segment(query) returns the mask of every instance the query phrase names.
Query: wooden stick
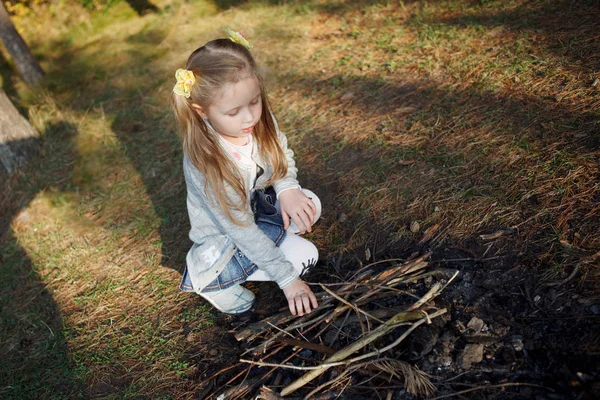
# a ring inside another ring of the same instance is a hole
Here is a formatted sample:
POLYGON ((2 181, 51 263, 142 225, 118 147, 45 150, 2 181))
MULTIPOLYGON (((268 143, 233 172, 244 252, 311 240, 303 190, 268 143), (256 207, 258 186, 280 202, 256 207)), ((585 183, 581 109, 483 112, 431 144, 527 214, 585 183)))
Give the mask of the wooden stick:
POLYGON ((283 332, 287 333, 292 330, 301 328, 319 321, 327 317, 330 313, 325 313, 316 318, 309 320, 310 314, 308 314, 298 320, 301 321, 282 330, 275 334, 270 338, 266 340, 262 343, 252 348, 245 351, 242 355, 249 353, 257 354, 264 353, 269 345, 277 340, 283 333, 283 332))
POLYGON ((435 297, 440 293, 441 285, 437 282, 423 297, 407 309, 407 311, 411 311, 415 310, 423 305, 428 302, 435 297))
MULTIPOLYGON (((359 305, 363 305, 373 301, 388 297, 394 295, 394 292, 386 292, 382 293, 379 293, 364 299, 359 302, 358 300, 354 301, 359 305)), ((338 318, 339 315, 352 308, 347 305, 343 304, 345 305, 340 305, 332 311, 332 314, 327 318, 326 322, 329 322, 338 318)))
MULTIPOLYGON (((342 349, 335 354, 326 359, 324 363, 301 377, 282 390, 281 395, 285 396, 292 393, 298 389, 319 376, 329 368, 334 365, 338 365, 338 361, 342 360, 364 347, 395 328, 397 324, 411 320, 422 318, 419 325, 428 320, 431 316, 427 318, 423 318, 423 312, 403 312, 396 315, 371 332, 371 334, 353 343, 342 349)), ((446 312, 445 309, 431 315, 440 315, 446 312)), ((365 357, 360 357, 356 359, 362 359, 365 357)), ((378 350, 375 354, 379 354, 378 350)))
POLYGON ((287 338, 282 338, 278 340, 278 342, 288 344, 288 345, 300 347, 304 349, 308 349, 316 351, 321 353, 328 354, 335 354, 336 350, 332 349, 331 347, 323 345, 297 339, 287 338))
MULTIPOLYGON (((389 286, 393 286, 402 282, 407 279, 406 275, 408 274, 427 267, 428 263, 423 261, 421 261, 415 264, 407 265, 391 274, 383 274, 364 283, 378 283, 381 287, 389 286)), ((383 290, 383 287, 366 293, 354 302, 359 303, 376 294, 383 290)))
POLYGON ((381 323, 385 323, 382 320, 376 317, 361 309, 357 306, 342 298, 326 287, 322 285, 321 286, 322 288, 331 295, 338 300, 343 303, 347 305, 356 311, 361 313, 368 317, 369 317, 381 323))
POLYGON ((304 399, 305 400, 313 399, 315 394, 317 394, 319 391, 328 386, 333 386, 336 382, 341 380, 347 375, 353 372, 357 369, 362 367, 366 367, 372 363, 370 362, 365 362, 353 366, 352 370, 348 369, 344 370, 340 375, 324 383, 317 387, 312 391, 305 396, 304 399))
MULTIPOLYGON (((381 349, 344 361, 331 362, 334 356, 339 357, 341 352, 347 352, 350 347, 360 343, 360 344, 364 343, 363 347, 367 345, 378 337, 364 344, 366 337, 350 345, 334 354, 322 364, 315 366, 309 366, 305 367, 301 366, 288 365, 280 363, 272 363, 242 359, 240 359, 240 362, 258 366, 261 367, 276 367, 286 369, 309 371, 316 371, 342 365, 346 365, 370 357, 377 355, 389 350, 397 345, 409 335, 412 331, 425 322, 430 321, 430 319, 443 314, 448 310, 442 309, 417 321, 402 335, 393 343, 381 349)), ((403 322, 401 322, 391 327, 392 330, 403 322)), ((387 333, 386 331, 378 335, 380 336, 387 333)), ((373 330, 372 334, 376 332, 373 330)))
MULTIPOLYGON (((371 313, 374 316, 380 319, 384 319, 389 318, 396 314, 400 312, 407 311, 405 304, 404 306, 400 306, 389 308, 373 310, 371 313)), ((348 317, 345 323, 350 324, 358 322, 359 318, 364 319, 363 315, 359 317, 354 315, 353 315, 348 317)), ((332 323, 339 328, 343 327, 343 324, 341 324, 341 319, 336 320, 332 323)))
POLYGON ((453 397, 458 395, 467 393, 479 390, 491 389, 508 387, 515 386, 523 386, 540 388, 551 392, 555 392, 551 388, 540 385, 535 384, 514 382, 515 383, 506 383, 493 385, 481 386, 463 390, 458 392, 453 393, 439 396, 430 399, 433 400, 437 400, 449 397, 453 397))
POLYGON ((270 324, 279 326, 295 319, 304 319, 305 317, 314 316, 320 312, 327 309, 329 304, 334 300, 330 298, 323 299, 323 293, 318 293, 323 301, 311 314, 307 314, 303 317, 299 318, 299 317, 291 314, 287 309, 280 313, 249 325, 242 330, 236 333, 235 336, 236 340, 240 341, 244 340, 249 342, 255 339, 259 335, 272 327, 270 324))
POLYGON ((445 309, 441 309, 430 315, 426 314, 425 318, 422 319, 416 322, 406 331, 397 339, 391 344, 380 349, 374 351, 354 358, 348 361, 354 362, 357 361, 380 354, 389 350, 401 343, 412 331, 425 322, 431 323, 431 319, 441 315, 448 311, 445 309))
MULTIPOLYGON (((337 326, 334 322, 333 324, 336 329, 334 336, 331 338, 328 344, 330 346, 332 346, 337 340, 350 315, 350 310, 348 310, 343 320, 340 325, 341 326, 337 326)), ((324 332, 331 324, 330 322, 329 324, 325 326, 321 332, 324 332)), ((320 336, 320 334, 319 333, 316 337, 320 336)), ((338 323, 338 320, 334 321, 338 323)))
POLYGON ((268 323, 269 325, 282 333, 287 335, 291 337, 291 338, 295 338, 292 334, 282 329, 271 323, 268 323))

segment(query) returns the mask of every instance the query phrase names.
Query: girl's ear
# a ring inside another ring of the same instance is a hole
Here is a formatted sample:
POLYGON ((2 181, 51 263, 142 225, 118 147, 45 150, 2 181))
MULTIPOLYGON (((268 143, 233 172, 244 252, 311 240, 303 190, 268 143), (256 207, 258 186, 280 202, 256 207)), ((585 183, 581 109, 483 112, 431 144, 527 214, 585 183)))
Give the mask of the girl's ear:
POLYGON ((198 114, 203 118, 207 119, 207 115, 204 110, 200 105, 193 103, 191 105, 198 114))

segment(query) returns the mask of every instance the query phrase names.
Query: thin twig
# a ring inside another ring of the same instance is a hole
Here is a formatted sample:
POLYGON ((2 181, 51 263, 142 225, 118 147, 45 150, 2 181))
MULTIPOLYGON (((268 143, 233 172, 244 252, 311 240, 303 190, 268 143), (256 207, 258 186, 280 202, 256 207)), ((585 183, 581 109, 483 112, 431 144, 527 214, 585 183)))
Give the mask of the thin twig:
MULTIPOLYGON (((373 283, 355 282, 353 286, 364 286, 366 288, 358 290, 354 289, 351 293, 360 293, 369 289, 378 289, 389 290, 399 294, 402 294, 416 298, 418 298, 418 296, 410 292, 392 287, 377 284, 373 283)), ((344 286, 349 284, 347 282, 343 283, 320 283, 304 282, 312 286, 317 286, 324 285, 328 287, 337 286, 344 286)), ((438 275, 441 273, 438 271, 433 271, 422 276, 438 275)), ((337 294, 343 294, 346 292, 340 289, 337 294)))
MULTIPOLYGON (((242 356, 248 353, 264 353, 269 345, 272 343, 282 335, 282 332, 280 331, 264 342, 252 348, 245 351, 242 356)), ((305 321, 310 315, 306 315, 300 319, 305 322, 298 323, 287 328, 281 331, 287 332, 294 329, 298 329, 312 324, 323 319, 329 315, 329 313, 326 313, 318 317, 313 320, 305 321)))
POLYGON ((438 396, 428 400, 437 400, 445 398, 452 397, 463 394, 479 390, 492 389, 507 387, 514 386, 522 386, 535 387, 547 390, 551 392, 555 392, 552 389, 541 385, 515 382, 516 383, 507 383, 485 386, 481 386, 464 390, 450 394, 438 396))
POLYGON ((267 324, 274 328, 280 332, 289 336, 295 339, 295 337, 290 333, 278 327, 270 322, 266 322, 269 323, 267 324))
MULTIPOLYGON (((317 393, 322 389, 328 386, 333 386, 336 382, 341 380, 347 375, 353 371, 348 370, 344 370, 340 375, 328 381, 321 385, 316 387, 316 388, 304 397, 304 400, 306 400, 311 399, 313 395, 317 393)), ((359 364, 355 367, 363 366, 367 364, 370 364, 370 362, 364 362, 366 363, 359 364)))
POLYGON ((355 358, 347 361, 349 362, 353 362, 357 361, 383 353, 398 345, 401 342, 415 329, 422 324, 426 322, 430 323, 431 319, 441 315, 447 312, 447 309, 442 309, 430 315, 426 315, 426 317, 422 319, 417 321, 402 335, 395 341, 391 344, 382 348, 355 358))
POLYGON ((563 280, 557 282, 543 283, 542 286, 544 286, 549 287, 562 285, 570 281, 577 273, 581 265, 582 264, 577 264, 569 276, 563 280))
POLYGON ((383 263, 389 262, 393 262, 404 261, 403 259, 394 258, 396 259, 390 259, 382 260, 366 265, 350 277, 348 280, 350 280, 350 281, 356 277, 360 272, 365 270, 376 265, 383 263))
POLYGON ((365 311, 361 309, 357 306, 353 304, 342 298, 323 285, 321 285, 322 288, 331 295, 338 300, 343 303, 347 305, 356 311, 361 313, 368 317, 369 317, 381 323, 385 323, 381 319, 377 318, 365 311))
MULTIPOLYGON (((409 329, 391 344, 380 349, 345 361, 331 362, 311 367, 301 367, 294 365, 290 365, 274 363, 270 363, 259 361, 247 360, 241 359, 240 362, 248 364, 256 365, 260 367, 277 367, 287 369, 293 369, 301 371, 311 371, 330 368, 348 364, 381 354, 396 346, 418 327, 429 320, 445 313, 446 309, 444 308, 415 322, 409 329)), ((389 329, 387 329, 382 333, 374 335, 375 337, 364 338, 352 344, 366 342, 366 339, 371 339, 367 344, 371 342, 381 335, 386 333, 389 329)), ((387 326, 393 328, 397 325, 393 324, 387 326)), ((342 349, 335 354, 338 354, 342 352, 346 349, 342 349)))
POLYGON ((499 256, 496 256, 484 258, 469 258, 447 259, 441 259, 432 261, 432 263, 443 263, 454 262, 471 261, 480 262, 487 261, 504 258, 510 257, 512 255, 503 255, 499 256))
POLYGON ((406 310, 407 311, 412 311, 420 307, 424 304, 428 302, 432 299, 436 297, 440 292, 441 286, 439 283, 436 283, 425 295, 406 310))
POLYGON ((384 349, 369 353, 366 355, 354 358, 338 364, 338 360, 341 360, 354 353, 360 349, 368 345, 380 337, 395 328, 398 323, 402 323, 423 313, 405 312, 398 314, 371 332, 369 336, 363 338, 347 346, 325 360, 325 363, 315 367, 307 367, 314 370, 304 375, 283 389, 281 393, 284 396, 289 394, 300 388, 320 375, 327 369, 332 366, 345 364, 355 362, 374 355, 378 355, 398 344, 413 330, 418 326, 427 321, 429 318, 439 316, 446 312, 446 308, 418 321, 402 335, 400 339, 396 341, 390 346, 386 346, 384 349))
POLYGON ((281 338, 283 339, 279 339, 279 342, 294 346, 301 347, 299 348, 313 350, 321 353, 328 354, 333 354, 337 351, 330 347, 323 345, 297 339, 285 338, 281 338))
POLYGON ((350 310, 348 310, 344 318, 344 319, 339 327, 336 327, 337 331, 336 329, 334 336, 329 342, 329 346, 332 346, 339 336, 339 335, 347 321, 350 315, 350 310))
MULTIPOLYGON (((273 372, 277 370, 277 368, 273 368, 262 376, 260 380, 265 381, 273 372)), ((286 358, 283 362, 287 362, 288 361, 292 358, 298 355, 299 352, 300 354, 301 349, 297 349, 296 351, 292 352, 292 354, 286 358)))
POLYGON ((215 378, 221 374, 228 371, 233 368, 240 366, 240 364, 236 364, 225 368, 212 375, 212 376, 206 379, 199 384, 198 383, 198 387, 203 387, 205 383, 206 383, 215 378))

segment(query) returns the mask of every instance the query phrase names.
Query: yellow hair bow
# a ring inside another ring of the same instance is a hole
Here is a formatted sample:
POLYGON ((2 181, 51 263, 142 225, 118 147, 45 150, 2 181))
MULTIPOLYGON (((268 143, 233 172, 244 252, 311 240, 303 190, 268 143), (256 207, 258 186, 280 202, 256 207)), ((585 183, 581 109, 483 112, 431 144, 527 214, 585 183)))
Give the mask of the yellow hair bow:
POLYGON ((185 96, 187 98, 189 98, 191 94, 191 89, 195 82, 195 76, 193 72, 189 70, 183 69, 178 69, 175 74, 177 81, 173 89, 174 94, 185 96))
POLYGON ((234 31, 228 28, 225 29, 228 35, 230 40, 241 45, 247 49, 249 50, 253 48, 252 44, 248 42, 240 32, 234 31))

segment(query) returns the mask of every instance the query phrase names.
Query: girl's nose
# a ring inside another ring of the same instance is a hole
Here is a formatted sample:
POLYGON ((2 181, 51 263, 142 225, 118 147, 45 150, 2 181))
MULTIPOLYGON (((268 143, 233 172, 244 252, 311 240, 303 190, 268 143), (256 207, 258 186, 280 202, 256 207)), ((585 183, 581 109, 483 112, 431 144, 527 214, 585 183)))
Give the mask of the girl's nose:
POLYGON ((252 111, 251 108, 247 108, 247 112, 245 113, 244 120, 245 123, 252 123, 254 120, 254 116, 252 111))

